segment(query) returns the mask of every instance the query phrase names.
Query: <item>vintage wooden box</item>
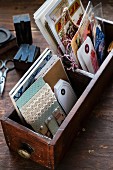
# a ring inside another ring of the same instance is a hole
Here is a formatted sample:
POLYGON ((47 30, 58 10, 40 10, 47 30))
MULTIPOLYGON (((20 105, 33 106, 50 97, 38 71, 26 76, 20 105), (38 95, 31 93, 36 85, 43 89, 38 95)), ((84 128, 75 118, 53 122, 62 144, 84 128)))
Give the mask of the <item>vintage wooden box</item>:
MULTIPOLYGON (((36 133, 21 124, 16 112, 13 108, 11 111, 5 115, 3 117, 1 121, 6 141, 9 148, 14 151, 18 153, 22 156, 26 158, 29 158, 38 163, 42 165, 51 169, 55 169, 59 162, 63 157, 66 152, 69 148, 70 144, 75 136, 82 127, 82 125, 85 119, 88 119, 89 114, 91 114, 92 109, 98 101, 99 98, 101 94, 104 90, 107 85, 112 78, 113 74, 113 51, 112 51, 108 54, 106 54, 106 58, 101 66, 92 79, 90 76, 85 76, 81 73, 75 72, 77 73, 70 73, 70 78, 72 82, 73 87, 77 88, 79 98, 65 120, 60 127, 55 136, 52 140, 49 140, 45 138, 43 138, 36 133)), ((106 48, 107 48, 109 44, 113 39, 113 22, 108 21, 104 20, 105 27, 106 41, 106 48)))

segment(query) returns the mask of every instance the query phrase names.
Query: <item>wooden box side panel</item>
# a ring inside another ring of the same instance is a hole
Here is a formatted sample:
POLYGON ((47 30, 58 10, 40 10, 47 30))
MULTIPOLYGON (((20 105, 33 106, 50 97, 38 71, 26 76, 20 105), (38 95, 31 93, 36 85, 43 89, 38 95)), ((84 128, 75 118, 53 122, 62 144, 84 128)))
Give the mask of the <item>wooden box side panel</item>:
POLYGON ((74 72, 70 70, 68 71, 67 72, 67 73, 73 88, 78 97, 80 97, 80 96, 83 92, 92 79, 92 78, 87 75, 84 74, 76 71, 74 72))
POLYGON ((5 135, 6 142, 9 148, 10 149, 18 153, 18 150, 21 149, 23 143, 24 143, 30 146, 33 150, 33 153, 32 151, 31 155, 30 159, 46 167, 51 168, 50 153, 50 148, 49 141, 47 142, 38 138, 38 136, 28 129, 26 128, 27 129, 26 131, 24 126, 22 130, 22 128, 19 127, 23 127, 22 126, 9 119, 5 120, 1 120, 2 126, 4 133, 4 137, 5 135))
POLYGON ((56 167, 58 163, 62 158, 69 147, 69 146, 72 141, 72 140, 77 133, 81 127, 84 119, 86 118, 87 120, 87 116, 91 113, 92 109, 98 101, 99 97, 111 79, 111 78, 113 74, 113 59, 112 54, 111 52, 107 58, 107 61, 105 60, 100 69, 95 76, 96 77, 92 80, 91 81, 84 92, 75 105, 65 120, 62 124, 57 133, 53 141, 51 141, 51 145, 53 145, 53 149, 55 154, 54 157, 54 164, 56 167))

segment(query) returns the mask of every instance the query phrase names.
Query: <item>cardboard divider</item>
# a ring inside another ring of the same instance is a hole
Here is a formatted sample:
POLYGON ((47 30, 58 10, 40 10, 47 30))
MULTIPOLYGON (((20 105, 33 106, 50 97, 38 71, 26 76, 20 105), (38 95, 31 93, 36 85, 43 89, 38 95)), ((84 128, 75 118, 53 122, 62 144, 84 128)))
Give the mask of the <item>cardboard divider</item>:
POLYGON ((82 70, 78 69, 74 72, 72 71, 67 71, 67 73, 73 88, 79 99, 80 95, 82 95, 83 92, 89 83, 92 79, 93 77, 91 73, 91 75, 86 73, 86 75, 84 71, 83 73, 82 70))

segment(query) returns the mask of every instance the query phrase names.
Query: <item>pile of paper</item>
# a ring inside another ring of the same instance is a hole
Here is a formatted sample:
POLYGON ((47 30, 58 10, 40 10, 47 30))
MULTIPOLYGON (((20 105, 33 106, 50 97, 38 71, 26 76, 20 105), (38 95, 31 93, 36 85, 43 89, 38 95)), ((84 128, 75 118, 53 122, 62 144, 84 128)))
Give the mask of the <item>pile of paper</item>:
POLYGON ((60 51, 59 57, 61 55, 63 55, 64 59, 64 64, 65 64, 69 65, 67 67, 73 70, 78 69, 78 68, 90 73, 95 74, 102 63, 104 59, 105 41, 104 31, 103 26, 101 21, 101 23, 96 19, 97 15, 101 15, 98 17, 102 17, 102 8, 101 3, 95 7, 94 8, 90 0, 87 6, 86 10, 84 10, 83 6, 80 0, 47 0, 34 14, 34 18, 37 25, 40 30, 48 43, 55 54, 58 54, 58 51, 60 51), (101 12, 96 12, 99 11, 101 12))

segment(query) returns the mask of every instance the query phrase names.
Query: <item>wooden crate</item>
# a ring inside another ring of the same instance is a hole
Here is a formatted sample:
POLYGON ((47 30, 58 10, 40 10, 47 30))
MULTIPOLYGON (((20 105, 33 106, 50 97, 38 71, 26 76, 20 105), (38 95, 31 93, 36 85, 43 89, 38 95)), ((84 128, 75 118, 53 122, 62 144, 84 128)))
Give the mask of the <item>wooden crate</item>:
MULTIPOLYGON (((14 151, 18 153, 22 152, 21 153, 23 157, 32 159, 34 161, 42 165, 51 169, 55 169, 58 164, 68 149, 73 139, 78 133, 81 128, 83 123, 86 118, 87 120, 89 115, 90 115, 93 108, 96 104, 98 100, 105 88, 108 84, 111 79, 112 81, 113 69, 113 52, 110 53, 105 55, 107 56, 103 63, 95 75, 93 79, 80 73, 69 73, 71 82, 72 82, 73 88, 76 88, 78 92, 79 98, 70 112, 62 124, 59 128, 56 134, 52 140, 50 140, 39 135, 27 127, 23 126, 15 110, 12 108, 9 113, 8 113, 2 117, 1 121, 6 141, 9 148, 14 151)), ((106 40, 106 46, 107 48, 109 44, 113 39, 113 23, 109 21, 104 20, 106 40)))

